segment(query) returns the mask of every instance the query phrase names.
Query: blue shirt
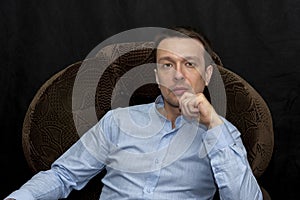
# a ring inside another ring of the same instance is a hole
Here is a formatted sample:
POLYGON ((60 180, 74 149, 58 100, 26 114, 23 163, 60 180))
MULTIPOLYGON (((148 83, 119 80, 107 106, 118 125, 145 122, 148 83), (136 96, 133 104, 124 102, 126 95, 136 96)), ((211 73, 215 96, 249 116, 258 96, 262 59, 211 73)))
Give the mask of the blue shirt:
POLYGON ((80 138, 74 145, 52 164, 51 170, 40 172, 34 176, 18 190, 12 193, 9 197, 22 200, 41 199, 57 199, 65 197, 74 189, 78 190, 84 187, 88 181, 104 168, 108 171, 102 181, 104 185, 100 198, 106 200, 127 199, 193 199, 197 200, 212 199, 217 188, 222 199, 247 199, 251 200, 262 199, 262 194, 247 160, 246 151, 242 143, 239 131, 223 117, 224 124, 220 125, 209 130, 197 122, 188 120, 181 116, 176 119, 174 129, 172 123, 159 113, 158 109, 163 107, 162 97, 158 97, 155 103, 116 109, 108 112, 99 122, 80 138))

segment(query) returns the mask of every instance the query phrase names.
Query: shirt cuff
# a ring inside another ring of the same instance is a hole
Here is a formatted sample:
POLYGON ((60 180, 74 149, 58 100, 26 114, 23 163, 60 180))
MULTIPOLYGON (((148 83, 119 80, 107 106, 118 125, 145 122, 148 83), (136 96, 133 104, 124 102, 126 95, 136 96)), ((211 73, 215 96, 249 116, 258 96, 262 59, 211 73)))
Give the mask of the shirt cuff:
POLYGON ((229 125, 224 119, 224 123, 206 131, 203 137, 203 142, 206 152, 209 156, 213 154, 213 153, 217 151, 225 148, 231 145, 235 144, 232 134, 232 133, 237 129, 229 125))
POLYGON ((18 200, 34 200, 34 198, 30 192, 28 190, 20 189, 21 190, 17 190, 12 193, 3 200, 5 200, 9 198, 12 198, 18 200))

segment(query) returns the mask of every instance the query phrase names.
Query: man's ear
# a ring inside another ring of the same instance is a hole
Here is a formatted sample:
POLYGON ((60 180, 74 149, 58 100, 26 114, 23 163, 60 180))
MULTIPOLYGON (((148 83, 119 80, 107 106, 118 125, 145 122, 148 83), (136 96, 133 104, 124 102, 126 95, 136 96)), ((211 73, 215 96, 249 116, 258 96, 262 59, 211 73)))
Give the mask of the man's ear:
POLYGON ((155 74, 156 82, 157 83, 159 88, 160 88, 159 79, 157 69, 154 69, 155 74))
POLYGON ((209 83, 213 72, 213 67, 214 66, 210 65, 206 67, 205 72, 205 84, 207 87, 209 83))

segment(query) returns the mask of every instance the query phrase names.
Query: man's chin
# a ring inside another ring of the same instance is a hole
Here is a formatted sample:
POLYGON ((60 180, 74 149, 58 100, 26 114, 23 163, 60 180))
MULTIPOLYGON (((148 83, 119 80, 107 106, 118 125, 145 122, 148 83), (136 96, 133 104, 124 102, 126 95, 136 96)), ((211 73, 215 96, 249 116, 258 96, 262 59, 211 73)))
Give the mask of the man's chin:
POLYGON ((177 94, 170 91, 165 97, 163 94, 163 97, 165 101, 165 103, 166 103, 175 108, 179 108, 179 100, 182 96, 184 93, 177 94))
POLYGON ((171 99, 169 98, 165 98, 165 104, 171 105, 170 106, 175 108, 179 108, 179 98, 181 97, 175 97, 171 99))

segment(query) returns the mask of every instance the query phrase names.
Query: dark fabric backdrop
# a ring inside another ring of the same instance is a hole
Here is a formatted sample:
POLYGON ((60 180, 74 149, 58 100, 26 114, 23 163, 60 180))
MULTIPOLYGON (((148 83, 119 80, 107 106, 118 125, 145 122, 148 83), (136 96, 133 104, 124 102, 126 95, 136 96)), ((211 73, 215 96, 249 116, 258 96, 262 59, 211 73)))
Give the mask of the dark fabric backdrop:
POLYGON ((269 192, 273 199, 297 199, 300 183, 300 134, 298 128, 300 121, 299 97, 300 85, 300 26, 300 0, 272 1, 209 0, 185 1, 157 0, 159 1, 133 0, 128 1, 122 0, 51 1, 39 0, 31 1, 1 0, 0 5, 0 83, 1 148, 0 199, 22 185, 32 174, 28 168, 22 152, 21 132, 24 115, 34 95, 42 84, 55 73, 69 65, 84 58, 95 46, 110 36, 132 28, 148 26, 165 27, 173 25, 188 25, 200 28, 207 34, 226 67, 243 77, 260 93, 268 104, 273 116, 275 136, 275 145, 273 157, 267 170, 259 181, 269 192))

